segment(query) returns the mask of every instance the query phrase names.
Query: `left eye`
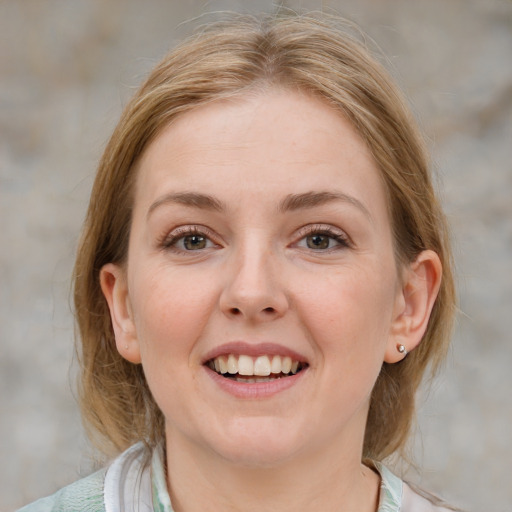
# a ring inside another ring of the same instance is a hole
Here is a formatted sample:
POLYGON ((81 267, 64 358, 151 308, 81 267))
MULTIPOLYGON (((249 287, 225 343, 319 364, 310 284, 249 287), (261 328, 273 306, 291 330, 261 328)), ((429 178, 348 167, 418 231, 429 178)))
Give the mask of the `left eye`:
POLYGON ((309 249, 316 251, 323 251, 335 248, 341 246, 347 246, 346 241, 340 236, 335 234, 316 232, 303 237, 298 243, 297 246, 309 249))

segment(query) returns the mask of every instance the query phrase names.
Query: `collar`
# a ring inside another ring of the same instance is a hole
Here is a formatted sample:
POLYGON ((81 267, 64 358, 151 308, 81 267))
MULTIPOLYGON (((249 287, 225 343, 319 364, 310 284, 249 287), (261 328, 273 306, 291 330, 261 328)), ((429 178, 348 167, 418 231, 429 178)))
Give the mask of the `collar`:
MULTIPOLYGON (((374 466, 381 478, 379 504, 378 512, 400 512, 402 504, 403 486, 402 480, 394 474, 380 462, 373 462, 374 466)), ((159 446, 153 453, 151 462, 152 482, 152 491, 154 512, 173 512, 172 506, 167 488, 163 447, 159 446)))

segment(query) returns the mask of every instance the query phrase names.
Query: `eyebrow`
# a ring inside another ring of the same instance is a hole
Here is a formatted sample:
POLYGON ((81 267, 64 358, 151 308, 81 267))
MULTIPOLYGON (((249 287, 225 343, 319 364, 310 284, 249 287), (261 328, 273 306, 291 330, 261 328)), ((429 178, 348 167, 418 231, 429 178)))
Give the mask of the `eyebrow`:
MULTIPOLYGON (((293 211, 312 208, 333 202, 340 201, 356 206, 371 222, 372 218, 367 208, 359 200, 352 196, 339 192, 323 191, 317 192, 311 191, 306 193, 288 195, 279 205, 277 209, 278 213, 284 213, 288 211, 293 211)), ((227 210, 222 202, 210 195, 196 192, 181 192, 177 193, 169 193, 158 199, 148 208, 147 218, 157 208, 162 205, 175 203, 190 207, 221 212, 227 210)))
POLYGON ((147 218, 157 208, 162 205, 176 203, 186 206, 209 210, 217 211, 221 212, 225 209, 222 203, 212 196, 205 194, 193 192, 182 192, 178 193, 170 193, 156 200, 149 208, 147 214, 147 218))
POLYGON ((357 208, 372 222, 372 218, 370 212, 364 205, 364 204, 354 197, 343 193, 327 191, 315 192, 314 191, 298 194, 289 194, 280 204, 278 210, 279 212, 283 213, 287 211, 292 211, 311 208, 333 202, 340 201, 351 204, 357 208))

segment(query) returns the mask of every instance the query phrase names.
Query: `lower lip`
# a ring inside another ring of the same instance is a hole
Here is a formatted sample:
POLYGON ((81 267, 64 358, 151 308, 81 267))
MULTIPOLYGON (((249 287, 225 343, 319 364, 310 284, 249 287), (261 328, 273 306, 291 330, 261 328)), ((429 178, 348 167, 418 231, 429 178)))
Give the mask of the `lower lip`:
POLYGON ((222 390, 237 398, 246 399, 262 399, 271 397, 288 389, 299 383, 307 372, 307 367, 296 374, 291 376, 278 378, 274 380, 265 382, 246 383, 233 380, 220 375, 206 366, 203 366, 206 372, 222 390))

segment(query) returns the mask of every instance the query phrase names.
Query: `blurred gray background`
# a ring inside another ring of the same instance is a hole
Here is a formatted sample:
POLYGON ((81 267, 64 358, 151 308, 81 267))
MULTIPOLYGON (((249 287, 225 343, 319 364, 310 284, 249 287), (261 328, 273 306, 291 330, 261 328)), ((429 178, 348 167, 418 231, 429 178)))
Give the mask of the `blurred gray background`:
MULTIPOLYGON (((243 1, 0 0, 0 510, 11 510, 71 482, 91 469, 91 452, 83 436, 72 391, 73 325, 70 302, 70 276, 77 239, 99 155, 128 97, 162 55, 198 23, 183 23, 206 12, 228 9, 239 12, 273 11, 276 5, 269 0, 243 1)), ((287 7, 334 11, 358 23, 382 47, 394 74, 410 99, 428 139, 439 175, 443 199, 453 227, 458 273, 461 312, 452 350, 444 372, 420 401, 419 430, 415 445, 421 473, 410 471, 410 478, 470 511, 511 511, 512 489, 509 465, 512 458, 512 26, 512 1, 508 0, 347 0, 327 2, 281 2, 287 7)))

